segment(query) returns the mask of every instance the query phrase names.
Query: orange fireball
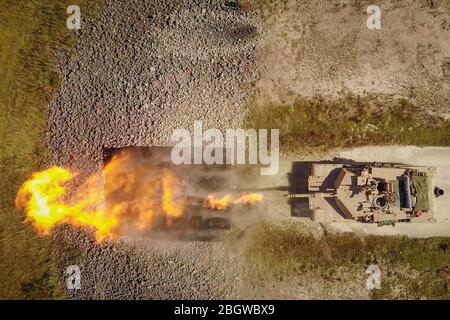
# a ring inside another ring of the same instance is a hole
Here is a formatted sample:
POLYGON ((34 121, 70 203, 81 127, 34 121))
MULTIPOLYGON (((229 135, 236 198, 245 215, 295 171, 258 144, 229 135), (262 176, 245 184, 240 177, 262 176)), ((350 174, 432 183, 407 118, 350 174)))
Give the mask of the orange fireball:
POLYGON ((94 199, 87 197, 74 204, 67 203, 62 199, 66 194, 66 190, 64 184, 73 178, 73 174, 69 170, 59 167, 53 167, 43 171, 33 174, 30 180, 26 181, 21 187, 16 198, 16 206, 21 209, 25 210, 27 214, 26 222, 31 222, 40 234, 48 235, 51 229, 60 224, 67 223, 77 226, 84 227, 93 227, 96 231, 96 236, 99 241, 103 240, 106 236, 111 236, 114 228, 117 224, 117 217, 113 216, 107 216, 103 209, 97 209, 98 205, 98 198, 94 199))
POLYGON ((126 152, 113 157, 104 170, 93 174, 80 186, 68 192, 65 185, 75 176, 70 170, 60 167, 52 167, 46 170, 33 174, 30 179, 23 184, 19 190, 16 199, 16 207, 25 211, 27 215, 25 222, 31 222, 40 234, 48 235, 55 226, 66 223, 77 227, 93 229, 99 243, 108 237, 115 237, 122 234, 122 230, 133 231, 143 231, 150 228, 156 216, 165 216, 167 223, 171 224, 171 220, 182 216, 184 212, 184 201, 180 194, 178 179, 168 170, 161 170, 150 168, 145 164, 135 162, 126 152))
MULTIPOLYGON (((98 241, 102 242, 109 237, 115 237, 128 232, 142 232, 153 227, 155 222, 164 221, 168 226, 177 219, 183 217, 186 205, 186 198, 181 189, 178 178, 167 168, 150 167, 144 162, 133 160, 129 153, 125 152, 114 156, 104 169, 89 176, 81 186, 68 188, 68 183, 74 178, 74 174, 68 169, 61 167, 53 167, 33 174, 30 179, 21 186, 16 197, 16 207, 26 212, 25 222, 31 222, 41 235, 49 235, 53 228, 62 224, 67 224, 83 228, 92 229, 98 241)), ((252 204, 262 201, 263 196, 259 194, 245 193, 239 196, 229 194, 219 197, 214 194, 207 197, 205 207, 216 210, 224 210, 233 204, 252 204)))

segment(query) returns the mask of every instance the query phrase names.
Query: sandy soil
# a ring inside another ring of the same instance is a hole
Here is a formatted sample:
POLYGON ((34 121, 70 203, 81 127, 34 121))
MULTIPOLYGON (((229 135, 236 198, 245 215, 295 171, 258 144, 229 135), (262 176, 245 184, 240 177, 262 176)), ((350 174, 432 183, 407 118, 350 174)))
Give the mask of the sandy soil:
POLYGON ((317 2, 288 0, 276 9, 271 9, 268 21, 268 30, 265 40, 267 44, 263 64, 267 66, 268 71, 258 84, 263 101, 269 100, 279 103, 287 102, 299 95, 308 96, 320 95, 335 96, 345 90, 357 94, 391 95, 404 97, 429 111, 436 111, 444 115, 449 113, 450 83, 447 60, 450 55, 450 2, 446 0, 436 1, 424 1, 412 0, 398 1, 386 0, 377 2, 381 9, 381 30, 369 30, 365 24, 369 15, 366 11, 372 1, 321 1, 317 2))

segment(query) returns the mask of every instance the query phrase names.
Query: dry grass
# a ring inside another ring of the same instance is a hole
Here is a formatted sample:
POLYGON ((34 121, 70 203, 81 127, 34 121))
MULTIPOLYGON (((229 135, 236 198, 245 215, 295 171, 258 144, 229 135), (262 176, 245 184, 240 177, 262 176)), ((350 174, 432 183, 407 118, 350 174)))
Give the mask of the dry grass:
POLYGON ((341 278, 346 279, 359 278, 366 279, 365 271, 369 265, 376 264, 382 269, 381 289, 371 291, 373 299, 450 299, 450 279, 441 272, 450 266, 450 238, 415 239, 403 237, 387 237, 375 236, 359 237, 353 233, 335 234, 325 234, 321 239, 317 239, 303 230, 301 223, 291 221, 274 224, 260 224, 249 232, 250 236, 244 253, 250 275, 263 281, 273 280, 284 281, 306 274, 315 279, 326 280, 330 278, 341 278))
POLYGON ((306 149, 325 150, 337 147, 347 147, 367 145, 395 144, 425 146, 450 146, 450 121, 430 115, 403 99, 384 99, 368 96, 363 97, 346 94, 339 98, 331 100, 319 97, 308 99, 299 97, 294 103, 287 105, 260 104, 255 102, 250 103, 247 119, 247 128, 271 128, 280 129, 281 144, 285 151, 306 149))

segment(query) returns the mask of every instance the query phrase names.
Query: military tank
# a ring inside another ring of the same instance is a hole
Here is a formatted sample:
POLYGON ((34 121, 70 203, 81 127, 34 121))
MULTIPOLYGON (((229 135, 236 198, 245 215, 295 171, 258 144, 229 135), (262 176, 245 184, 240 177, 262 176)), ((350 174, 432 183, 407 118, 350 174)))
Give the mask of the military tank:
POLYGON ((351 164, 333 163, 312 163, 307 183, 307 193, 291 193, 287 196, 294 198, 308 198, 310 217, 313 221, 324 222, 355 221, 365 223, 376 223, 380 225, 394 224, 400 222, 435 222, 434 216, 436 211, 436 198, 443 195, 445 191, 435 185, 435 167, 421 167, 390 163, 355 163, 351 164))

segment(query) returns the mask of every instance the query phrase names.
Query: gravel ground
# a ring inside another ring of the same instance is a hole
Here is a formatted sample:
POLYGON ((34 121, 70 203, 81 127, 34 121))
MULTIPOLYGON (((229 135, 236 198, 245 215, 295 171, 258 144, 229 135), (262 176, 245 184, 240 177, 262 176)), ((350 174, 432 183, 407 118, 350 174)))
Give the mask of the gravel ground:
MULTIPOLYGON (((260 73, 256 64, 257 49, 262 29, 261 22, 255 13, 232 10, 224 6, 224 1, 105 0, 99 18, 94 20, 85 19, 77 35, 76 54, 71 57, 61 53, 61 87, 50 105, 48 142, 51 163, 76 168, 87 174, 102 167, 102 147, 143 146, 166 146, 171 144, 170 137, 173 130, 180 127, 191 129, 194 120, 202 120, 205 126, 223 129, 243 126, 245 98, 251 93, 249 89, 260 73)), ((98 246, 81 232, 62 228, 55 238, 60 245, 61 270, 74 263, 72 250, 81 256, 82 290, 66 291, 67 298, 123 299, 218 298, 237 297, 236 262, 231 262, 223 243, 124 239, 119 242, 98 246)))
POLYGON ((81 290, 66 290, 66 297, 76 299, 219 299, 239 297, 240 269, 236 267, 235 262, 229 258, 229 251, 222 242, 188 242, 124 238, 118 241, 110 242, 99 245, 83 232, 61 228, 55 237, 56 241, 60 241, 65 244, 59 248, 59 268, 62 277, 68 277, 64 273, 68 265, 76 264, 80 267, 81 275, 81 290))
POLYGON ((112 0, 105 2, 99 20, 85 22, 79 32, 75 57, 62 62, 62 82, 61 87, 50 107, 49 122, 49 142, 53 161, 61 164, 88 167, 101 161, 101 147, 171 145, 170 136, 175 128, 191 128, 194 120, 202 120, 205 126, 221 129, 241 126, 245 115, 244 104, 249 92, 245 88, 257 78, 259 73, 255 64, 256 48, 261 30, 260 22, 255 16, 239 11, 226 9, 222 1, 211 1, 205 4, 201 1, 150 1, 138 0, 126 1, 112 0))

